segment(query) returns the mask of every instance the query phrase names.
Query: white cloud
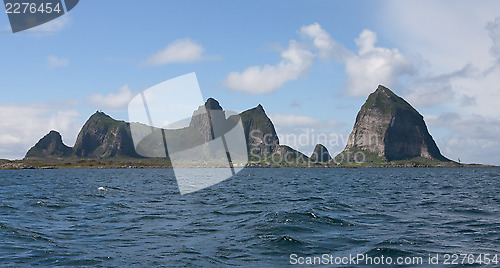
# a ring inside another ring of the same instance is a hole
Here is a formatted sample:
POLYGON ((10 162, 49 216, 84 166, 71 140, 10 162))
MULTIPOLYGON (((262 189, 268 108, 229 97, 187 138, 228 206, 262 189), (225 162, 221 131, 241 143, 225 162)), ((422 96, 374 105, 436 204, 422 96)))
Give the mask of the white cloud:
POLYGON ((327 59, 332 57, 338 61, 343 62, 354 54, 338 43, 330 37, 329 33, 324 30, 318 23, 315 23, 310 25, 301 27, 300 33, 305 36, 313 39, 313 44, 319 51, 320 57, 327 59))
POLYGON ((189 39, 178 39, 169 44, 162 50, 154 54, 148 58, 145 62, 146 66, 147 65, 157 66, 172 63, 189 63, 204 60, 218 58, 214 56, 207 56, 203 55, 204 49, 201 45, 196 43, 189 39))
POLYGON ((309 51, 300 47, 300 46, 295 40, 291 40, 288 48, 281 53, 281 60, 277 65, 253 66, 249 67, 242 72, 230 72, 224 80, 224 84, 230 89, 255 94, 272 92, 282 87, 285 82, 297 79, 307 71, 312 64, 314 55, 309 51))
MULTIPOLYGON (((28 149, 32 147, 36 142, 51 130, 56 130, 60 132, 66 145, 73 146, 80 127, 76 120, 79 116, 78 111, 71 109, 63 108, 55 110, 54 105, 48 104, 28 104, 10 105, 0 104, 0 154, 1 158, 18 159, 23 158, 28 149)), ((65 106, 60 104, 56 106, 65 106)))
POLYGON ((91 95, 88 99, 91 104, 101 109, 118 109, 126 107, 130 101, 134 96, 132 91, 127 84, 119 88, 118 92, 114 93, 110 93, 106 95, 98 94, 91 95))
POLYGON ((68 66, 69 64, 69 59, 67 58, 59 58, 55 56, 51 55, 46 58, 46 65, 48 68, 52 68, 68 66))
POLYGON ((397 49, 391 49, 375 46, 377 39, 377 35, 372 31, 365 29, 355 41, 359 49, 358 54, 348 58, 345 62, 345 71, 348 76, 347 87, 347 93, 352 96, 364 97, 371 93, 377 85, 381 84, 390 88, 398 87, 398 78, 403 75, 414 73, 414 68, 410 61, 397 49))

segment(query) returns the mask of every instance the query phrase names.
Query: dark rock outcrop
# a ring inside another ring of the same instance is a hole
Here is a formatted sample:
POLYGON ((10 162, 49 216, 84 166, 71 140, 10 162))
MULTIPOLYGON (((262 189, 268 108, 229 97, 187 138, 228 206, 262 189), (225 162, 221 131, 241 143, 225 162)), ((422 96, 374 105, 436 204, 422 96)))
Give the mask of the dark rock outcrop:
POLYGON ((70 157, 73 153, 72 148, 67 146, 62 142, 62 138, 59 132, 52 130, 35 144, 31 149, 26 153, 25 158, 55 158, 70 157))
POLYGON ((314 149, 312 154, 310 158, 312 162, 328 162, 332 159, 326 147, 321 144, 317 144, 314 149))
POLYGON ((411 105, 387 88, 380 85, 368 98, 360 110, 344 151, 363 151, 376 155, 383 161, 407 160, 419 157, 432 160, 445 161, 449 161, 440 152, 435 142, 429 133, 423 118, 411 105))

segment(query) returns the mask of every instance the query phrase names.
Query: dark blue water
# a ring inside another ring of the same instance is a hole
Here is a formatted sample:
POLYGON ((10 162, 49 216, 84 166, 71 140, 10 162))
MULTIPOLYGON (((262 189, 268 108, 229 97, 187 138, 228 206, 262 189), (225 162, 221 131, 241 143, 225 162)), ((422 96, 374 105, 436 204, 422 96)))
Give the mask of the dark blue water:
POLYGON ((339 257, 362 254, 373 257, 388 256, 392 258, 422 256, 427 263, 428 254, 462 253, 479 254, 500 254, 500 168, 487 168, 293 169, 246 169, 235 177, 210 188, 191 194, 180 196, 171 169, 106 170, 29 170, 0 172, 0 266, 40 265, 45 266, 174 266, 224 266, 228 265, 259 266, 265 265, 284 266, 291 263, 290 254, 306 257, 327 254, 339 257))

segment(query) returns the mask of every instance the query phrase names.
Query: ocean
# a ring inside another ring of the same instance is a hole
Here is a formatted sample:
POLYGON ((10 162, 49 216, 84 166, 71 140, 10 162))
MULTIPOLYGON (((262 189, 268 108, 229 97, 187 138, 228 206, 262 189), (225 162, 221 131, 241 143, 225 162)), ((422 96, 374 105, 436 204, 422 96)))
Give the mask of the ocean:
POLYGON ((171 169, 88 169, 0 171, 0 266, 29 266, 149 267, 153 266, 192 267, 247 266, 255 267, 272 266, 280 267, 292 264, 330 264, 346 267, 404 262, 403 267, 446 266, 459 262, 479 266, 488 260, 492 268, 500 265, 500 168, 289 168, 273 169, 247 168, 231 179, 195 193, 180 195, 171 169))

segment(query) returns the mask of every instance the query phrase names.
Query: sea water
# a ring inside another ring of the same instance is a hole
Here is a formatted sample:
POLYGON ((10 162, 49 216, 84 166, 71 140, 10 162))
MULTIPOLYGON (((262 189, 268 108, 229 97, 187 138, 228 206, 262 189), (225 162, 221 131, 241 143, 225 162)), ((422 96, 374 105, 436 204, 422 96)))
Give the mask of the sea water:
POLYGON ((95 266, 99 267, 154 266, 282 266, 318 261, 325 263, 353 267, 367 263, 339 263, 355 256, 376 261, 422 259, 423 263, 408 263, 407 267, 428 265, 432 258, 439 257, 438 264, 445 265, 446 254, 451 265, 454 254, 468 254, 475 257, 500 255, 500 168, 296 168, 266 169, 248 168, 230 179, 192 194, 180 195, 172 169, 89 169, 0 171, 0 266, 95 266))

